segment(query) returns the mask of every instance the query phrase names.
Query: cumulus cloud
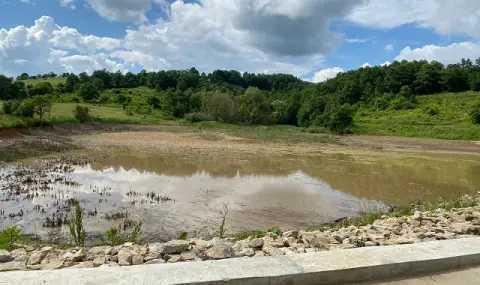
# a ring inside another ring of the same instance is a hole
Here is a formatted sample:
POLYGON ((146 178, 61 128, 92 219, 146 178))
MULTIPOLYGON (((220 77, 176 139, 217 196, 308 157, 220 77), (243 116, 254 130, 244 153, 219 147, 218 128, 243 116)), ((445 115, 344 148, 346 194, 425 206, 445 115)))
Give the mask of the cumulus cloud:
POLYGON ((352 21, 369 27, 386 28, 392 28, 407 24, 413 23, 425 28, 432 28, 442 35, 461 33, 476 37, 480 36, 480 1, 476 0, 369 0, 363 5, 353 10, 347 18, 352 21))
POLYGON ((334 68, 329 68, 321 70, 315 73, 312 79, 312 82, 317 83, 323 82, 331 78, 333 78, 337 76, 340 72, 341 73, 345 71, 341 68, 339 67, 332 67, 334 68))
POLYGON ((363 68, 367 68, 372 66, 367 62, 365 63, 360 67, 363 68))
POLYGON ((463 58, 468 58, 474 60, 480 57, 480 44, 471 42, 460 42, 445 46, 427 45, 421 48, 411 49, 409 46, 405 47, 395 59, 399 61, 404 60, 411 61, 416 60, 420 60, 437 61, 445 64, 449 64, 458 63, 463 58))
POLYGON ((391 65, 391 62, 387 61, 382 64, 379 65, 382 67, 383 67, 391 65))
POLYGON ((363 39, 353 38, 349 38, 345 39, 345 42, 350 43, 365 43, 370 41, 372 39, 370 38, 363 39))
POLYGON ((121 63, 114 62, 104 54, 98 52, 106 48, 110 45, 116 45, 118 40, 101 38, 93 36, 83 36, 76 30, 56 25, 51 17, 44 16, 35 21, 34 25, 30 27, 20 26, 15 27, 9 30, 4 29, 0 29, 0 69, 2 72, 12 76, 25 72, 34 74, 52 71, 57 72, 65 72, 63 71, 76 72, 91 71, 94 69, 101 69, 105 68, 112 71, 125 69, 121 63), (77 54, 69 55, 69 52, 63 49, 74 50, 77 54))
POLYGON ((394 50, 394 48, 393 44, 388 44, 384 47, 385 51, 390 52, 394 50))
POLYGON ((71 9, 75 9, 76 8, 75 5, 75 0, 60 0, 60 5, 63 7, 71 9))
POLYGON ((131 22, 138 23, 142 23, 146 21, 145 13, 151 9, 151 0, 87 0, 91 8, 101 16, 106 18, 110 20, 119 21, 131 22))

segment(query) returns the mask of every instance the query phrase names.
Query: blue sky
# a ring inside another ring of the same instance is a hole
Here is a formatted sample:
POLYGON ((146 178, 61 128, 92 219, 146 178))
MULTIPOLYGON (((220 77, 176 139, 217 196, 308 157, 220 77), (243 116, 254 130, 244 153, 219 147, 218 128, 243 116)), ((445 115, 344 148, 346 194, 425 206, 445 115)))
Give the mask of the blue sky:
POLYGON ((464 57, 474 59, 480 56, 478 40, 480 33, 480 0, 315 0, 206 0, 188 1, 154 0, 0 0, 0 41, 0 72, 14 77, 24 71, 34 74, 49 72, 91 72, 96 69, 131 71, 187 68, 195 66, 202 71, 210 72, 215 69, 233 69, 252 72, 290 73, 307 80, 322 81, 340 72, 365 66, 387 64, 396 60, 436 60, 446 64, 455 62, 464 57))

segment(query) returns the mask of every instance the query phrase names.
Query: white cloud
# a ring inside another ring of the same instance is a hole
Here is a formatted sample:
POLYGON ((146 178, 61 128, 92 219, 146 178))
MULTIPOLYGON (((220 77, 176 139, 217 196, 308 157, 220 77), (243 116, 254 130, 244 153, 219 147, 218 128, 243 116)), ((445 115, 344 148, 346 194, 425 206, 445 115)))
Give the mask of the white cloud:
POLYGON ((340 72, 341 73, 345 71, 341 68, 339 67, 332 67, 334 68, 329 68, 321 70, 315 73, 312 79, 312 82, 316 83, 323 82, 331 78, 333 78, 337 76, 340 72))
POLYGON ((445 46, 427 45, 421 48, 411 49, 409 46, 405 47, 395 59, 396 61, 406 60, 408 61, 419 60, 438 61, 445 64, 449 64, 458 63, 463 58, 468 58, 474 61, 476 59, 480 57, 480 44, 471 42, 460 42, 445 46))
POLYGON ((118 45, 118 40, 91 36, 83 36, 76 30, 56 25, 51 17, 44 16, 37 20, 34 25, 30 27, 18 26, 9 30, 4 29, 0 29, 0 69, 2 72, 12 76, 25 72, 33 74, 42 73, 53 71, 58 73, 67 71, 79 73, 80 72, 106 68, 111 71, 122 70, 124 69, 123 65, 108 58, 108 54, 98 53, 99 50, 106 49, 111 45, 113 46, 118 45), (77 54, 69 55, 68 51, 61 49, 68 49, 77 54))
POLYGON ((60 5, 63 7, 71 9, 75 9, 76 8, 75 5, 75 0, 58 0, 60 1, 60 5))
POLYGON ((480 1, 476 0, 369 0, 363 5, 354 10, 347 18, 354 22, 371 27, 384 28, 392 28, 407 24, 415 23, 421 27, 434 29, 439 33, 443 35, 458 33, 462 33, 476 37, 480 36, 480 1))
POLYGON ((365 63, 360 67, 363 68, 368 68, 372 66, 367 62, 365 63))
POLYGON ((370 41, 372 39, 370 38, 362 39, 352 38, 349 38, 345 39, 345 42, 350 43, 365 43, 370 41))
POLYGON ((394 50, 394 48, 393 44, 388 44, 384 47, 385 51, 390 52, 394 50))
POLYGON ((379 65, 382 67, 383 67, 391 65, 391 62, 387 61, 382 64, 379 65))

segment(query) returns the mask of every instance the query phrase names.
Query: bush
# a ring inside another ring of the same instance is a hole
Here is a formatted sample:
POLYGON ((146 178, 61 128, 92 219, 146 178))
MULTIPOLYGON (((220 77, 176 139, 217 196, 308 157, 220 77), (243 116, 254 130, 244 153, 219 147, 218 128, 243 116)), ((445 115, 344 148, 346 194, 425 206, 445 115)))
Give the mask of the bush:
POLYGON ((83 211, 80 206, 78 201, 74 203, 72 217, 69 225, 69 229, 70 235, 73 241, 76 246, 85 246, 86 238, 86 233, 83 224, 83 217, 84 219, 83 211))
POLYGON ((340 109, 332 113, 329 117, 325 124, 325 128, 326 127, 331 131, 338 133, 345 133, 346 129, 353 124, 353 117, 350 110, 347 107, 343 106, 340 109))
POLYGON ((475 124, 480 124, 480 103, 477 103, 472 110, 470 115, 471 117, 472 122, 475 124))
POLYGON ((91 119, 90 111, 88 107, 89 106, 81 105, 76 105, 75 110, 74 108, 73 113, 76 119, 80 122, 85 122, 91 119))
POLYGON ((3 113, 7 115, 11 115, 15 114, 20 105, 20 102, 18 101, 7 101, 3 103, 3 113))
POLYGON ((213 116, 210 115, 205 113, 197 112, 198 113, 193 113, 185 114, 184 119, 191 122, 192 123, 206 121, 214 121, 214 120, 213 116))
POLYGON ((19 242, 23 237, 23 233, 21 229, 16 226, 12 226, 5 229, 4 231, 0 232, 0 249, 11 251, 11 250, 15 249, 15 244, 19 242))
POLYGON ((33 118, 33 117, 35 113, 35 105, 34 101, 30 99, 26 99, 25 101, 24 99, 16 111, 15 115, 26 118, 33 118))
POLYGON ((434 116, 438 115, 440 111, 440 107, 437 105, 428 105, 430 106, 425 106, 423 110, 425 114, 426 114, 430 116, 434 116))

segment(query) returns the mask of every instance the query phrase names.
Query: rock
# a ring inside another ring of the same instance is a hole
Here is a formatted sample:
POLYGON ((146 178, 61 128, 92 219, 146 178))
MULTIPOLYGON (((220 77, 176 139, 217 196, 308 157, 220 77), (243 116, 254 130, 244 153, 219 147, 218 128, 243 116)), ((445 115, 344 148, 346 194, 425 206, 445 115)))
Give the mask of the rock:
POLYGON ((25 270, 26 268, 25 263, 23 262, 9 262, 5 263, 0 263, 0 272, 15 271, 25 270))
POLYGON ((119 263, 118 262, 118 255, 112 255, 109 260, 113 262, 119 263))
POLYGON ((417 241, 413 238, 401 237, 396 240, 396 243, 401 245, 406 244, 412 244, 416 242, 417 241))
POLYGON ((435 236, 436 239, 439 240, 448 240, 453 239, 455 238, 455 234, 451 233, 437 233, 435 236))
POLYGON ((306 248, 305 251, 305 253, 314 253, 318 251, 314 248, 306 248))
POLYGON ((44 267, 42 265, 38 264, 36 265, 28 265, 27 264, 26 269, 34 271, 39 270, 40 270, 44 267))
POLYGON ((4 263, 9 262, 13 259, 12 256, 12 254, 8 251, 4 250, 0 250, 0 263, 4 263))
POLYGON ((181 253, 185 251, 189 248, 190 243, 189 241, 179 240, 173 240, 166 243, 160 244, 159 248, 159 252, 162 254, 170 254, 181 253))
POLYGON ((56 270, 64 268, 64 262, 59 260, 55 260, 57 261, 50 262, 44 265, 43 265, 42 269, 45 270, 56 270))
POLYGON ((108 262, 110 263, 100 265, 99 268, 106 268, 119 267, 119 265, 117 263, 113 262, 108 262))
POLYGON ((166 263, 166 261, 162 259, 153 259, 155 260, 151 260, 144 263, 146 265, 157 264, 161 264, 166 263))
POLYGON ((264 243, 264 240, 260 238, 257 238, 253 239, 248 242, 248 246, 251 248, 259 248, 263 247, 264 243))
POLYGON ((235 257, 251 257, 255 255, 255 250, 251 248, 245 248, 239 252, 235 252, 235 257))
POLYGON ((172 257, 168 259, 168 263, 175 263, 185 261, 183 257, 180 255, 173 255, 172 257))
POLYGON ((303 242, 307 247, 318 248, 324 248, 329 242, 329 238, 324 235, 320 232, 308 232, 300 231, 299 234, 300 235, 303 242))
POLYGON ((266 256, 264 252, 262 251, 257 251, 254 256, 257 257, 262 257, 266 256))
POLYGON ((288 248, 281 248, 280 250, 282 251, 284 255, 292 255, 296 254, 292 249, 288 248))
POLYGON ((423 213, 419 211, 415 211, 413 216, 412 218, 417 221, 422 221, 423 219, 423 213))
POLYGON ((130 247, 134 246, 134 243, 132 242, 126 242, 128 243, 124 243, 123 247, 130 247))
POLYGON ((100 247, 95 247, 90 249, 86 255, 86 260, 89 261, 93 261, 95 258, 105 256, 105 251, 109 250, 110 252, 111 247, 107 246, 98 246, 100 247))
POLYGON ((371 241, 366 241, 365 244, 366 247, 371 247, 379 245, 378 243, 371 241))
POLYGON ((282 235, 282 237, 288 238, 292 237, 290 238, 294 238, 296 239, 298 235, 298 231, 294 230, 289 231, 285 232, 282 235))
POLYGON ((211 240, 207 242, 207 248, 211 248, 216 245, 218 244, 222 244, 226 242, 223 239, 216 237, 211 240))
POLYGON ((275 239, 279 238, 278 237, 278 235, 272 232, 266 232, 265 235, 265 237, 275 239))
POLYGON ((475 230, 475 228, 473 225, 466 223, 452 223, 450 226, 451 230, 453 233, 461 235, 461 234, 465 234, 469 235, 474 234, 475 230))
POLYGON ((41 252, 46 254, 52 251, 53 249, 53 247, 44 247, 40 249, 41 252))
POLYGON ((88 252, 86 249, 82 248, 81 248, 74 254, 71 260, 71 261, 75 262, 79 262, 83 260, 88 252))
POLYGON ((146 254, 144 259, 148 262, 148 261, 156 259, 160 259, 162 258, 162 254, 160 252, 161 249, 163 244, 157 243, 153 243, 155 244, 149 244, 148 247, 148 253, 146 254))
POLYGON ((128 266, 132 264, 132 252, 128 249, 123 249, 119 251, 118 256, 118 264, 121 266, 128 266))
POLYGON ((27 264, 30 265, 36 265, 41 263, 42 259, 46 256, 47 252, 36 251, 31 253, 27 264))
POLYGON ((132 264, 135 265, 140 265, 144 263, 144 261, 143 256, 139 254, 136 254, 132 256, 132 264))
POLYGON ((104 252, 105 255, 114 255, 118 253, 119 252, 112 247, 107 247, 104 252))
POLYGON ((93 268, 95 267, 93 263, 93 261, 85 261, 87 262, 82 262, 75 265, 70 268, 73 268, 80 269, 93 268))
POLYGON ((100 257, 96 257, 93 261, 94 268, 95 267, 99 267, 105 264, 106 262, 106 258, 103 256, 98 256, 100 257))
POLYGON ((193 244, 197 247, 206 248, 208 248, 209 244, 209 242, 204 240, 199 239, 196 239, 192 240, 193 244))
POLYGON ((277 256, 284 255, 284 253, 281 249, 274 247, 268 246, 264 246, 263 248, 263 252, 268 255, 271 256, 277 256))
POLYGON ((248 248, 249 246, 249 241, 243 240, 241 241, 237 241, 232 247, 235 252, 239 252, 243 250, 244 248, 248 248))
POLYGON ((180 256, 182 256, 184 260, 188 261, 189 260, 196 260, 194 259, 198 256, 194 255, 196 254, 192 252, 184 252, 180 254, 182 255, 180 256))
POLYGON ((207 250, 206 255, 209 259, 224 259, 233 257, 234 253, 231 245, 229 244, 223 243, 225 244, 218 244, 207 250))
POLYGON ((73 258, 75 254, 71 252, 67 252, 63 255, 62 259, 65 261, 72 261, 73 258))
POLYGON ((267 240, 264 242, 264 246, 267 246, 279 248, 285 247, 285 245, 283 241, 283 240, 278 239, 276 240, 267 240))

